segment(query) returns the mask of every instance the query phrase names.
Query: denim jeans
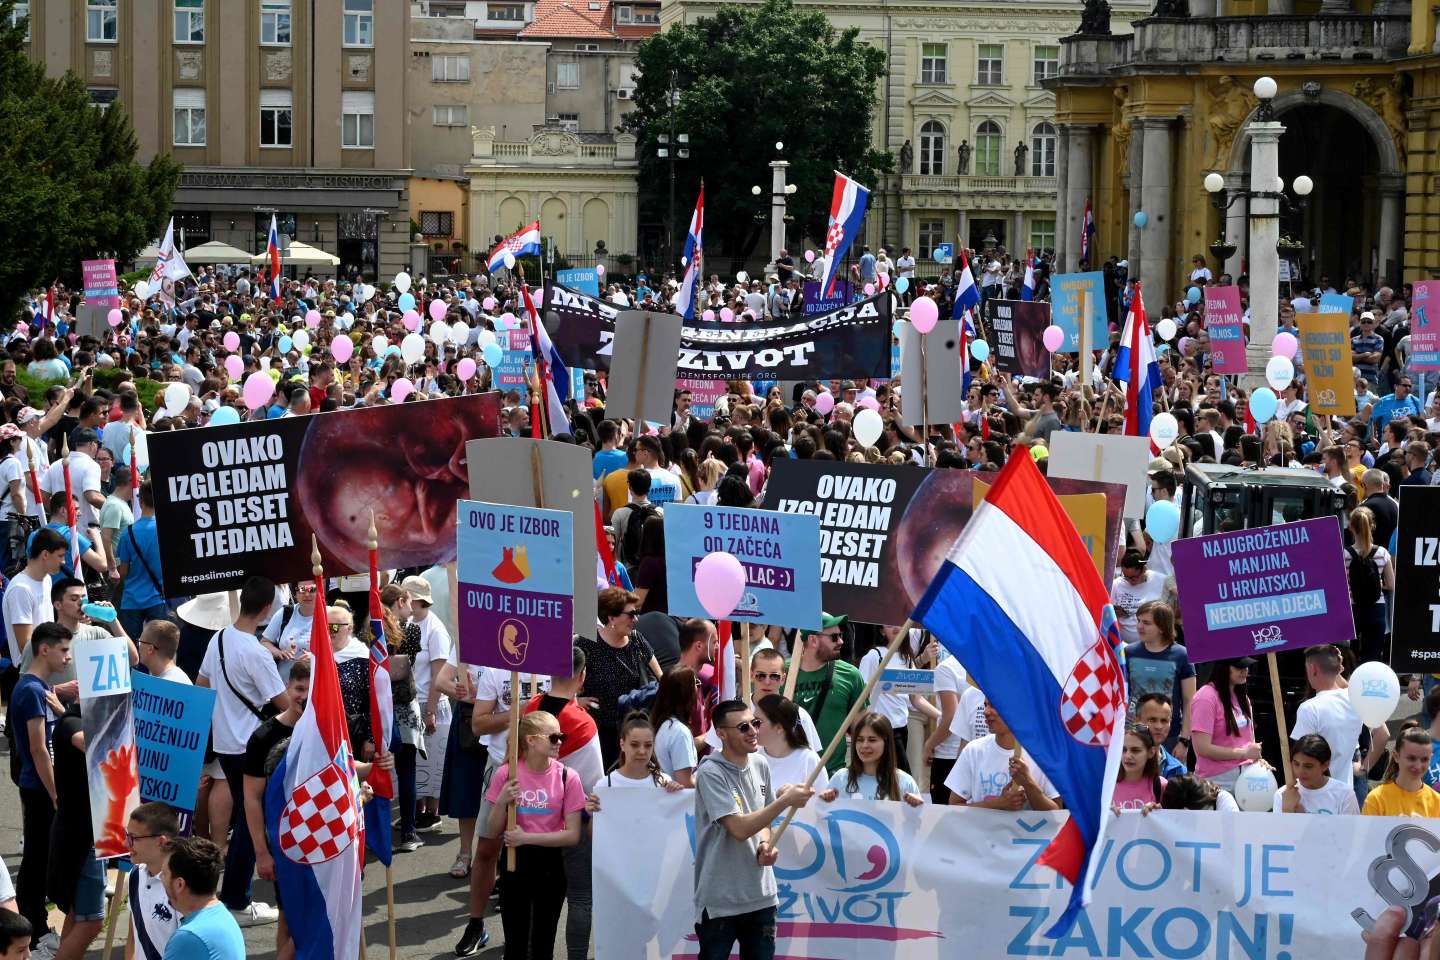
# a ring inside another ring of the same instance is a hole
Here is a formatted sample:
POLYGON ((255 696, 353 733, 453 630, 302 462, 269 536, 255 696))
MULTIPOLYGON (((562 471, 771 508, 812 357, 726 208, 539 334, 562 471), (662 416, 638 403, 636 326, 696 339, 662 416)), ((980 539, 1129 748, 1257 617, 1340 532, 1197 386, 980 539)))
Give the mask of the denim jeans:
POLYGON ((567 911, 565 935, 567 960, 587 960, 592 926, 592 873, 591 838, 583 826, 580 842, 576 846, 562 848, 565 868, 567 911))
POLYGON ((417 803, 416 793, 417 747, 407 743, 398 743, 398 737, 397 742, 393 748, 396 778, 398 782, 399 828, 402 836, 415 832, 416 809, 417 803))
POLYGON ((695 927, 699 942, 698 960, 728 960, 733 946, 738 945, 740 960, 774 960, 777 908, 770 907, 748 913, 721 918, 711 918, 706 911, 695 927))
POLYGON ((246 818, 243 789, 244 756, 217 754, 217 758, 225 774, 232 797, 232 813, 230 839, 226 854, 224 873, 218 898, 229 910, 243 910, 251 904, 251 889, 256 860, 256 856, 246 818))
POLYGON ((168 617, 170 612, 168 607, 163 603, 148 607, 132 609, 121 609, 118 614, 120 622, 129 637, 134 640, 139 638, 145 624, 154 619, 164 619, 168 617))

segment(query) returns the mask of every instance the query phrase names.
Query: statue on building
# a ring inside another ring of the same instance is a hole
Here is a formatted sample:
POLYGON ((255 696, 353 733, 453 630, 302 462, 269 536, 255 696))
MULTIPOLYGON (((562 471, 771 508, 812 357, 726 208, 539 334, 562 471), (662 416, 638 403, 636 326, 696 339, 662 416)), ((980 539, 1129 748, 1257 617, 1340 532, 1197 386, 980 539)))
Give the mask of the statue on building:
POLYGON ((900 149, 900 153, 899 157, 901 174, 912 174, 913 148, 910 140, 907 139, 900 149))
POLYGON ((963 139, 958 148, 958 171, 959 175, 968 175, 971 150, 967 139, 963 139))
POLYGON ((1082 35, 1103 36, 1111 36, 1110 21, 1111 9, 1107 0, 1083 0, 1082 13, 1078 33, 1082 35))
POLYGON ((1157 0, 1151 16, 1170 18, 1187 18, 1190 14, 1188 0, 1157 0))
POLYGON ((1025 176, 1025 166, 1028 149, 1023 140, 1018 142, 1014 152, 1014 176, 1019 177, 1025 176))
POLYGON ((1229 75, 1222 75, 1208 85, 1210 108, 1207 119, 1210 137, 1206 166, 1211 169, 1229 168, 1229 156, 1234 140, 1252 109, 1253 99, 1244 84, 1237 84, 1229 75))

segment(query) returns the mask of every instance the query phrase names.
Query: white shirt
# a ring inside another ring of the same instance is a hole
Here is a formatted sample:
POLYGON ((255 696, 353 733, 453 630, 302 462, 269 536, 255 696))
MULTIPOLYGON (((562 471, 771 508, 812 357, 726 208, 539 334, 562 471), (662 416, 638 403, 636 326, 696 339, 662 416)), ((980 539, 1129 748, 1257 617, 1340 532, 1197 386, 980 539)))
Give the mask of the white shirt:
MULTIPOLYGON (((1309 814, 1332 815, 1359 815, 1360 811, 1353 786, 1341 783, 1332 777, 1328 779, 1323 787, 1313 790, 1297 783, 1303 811, 1309 814)), ((1272 812, 1277 813, 1283 812, 1283 787, 1275 791, 1272 812)))
MULTIPOLYGON (((284 622, 286 605, 276 605, 275 611, 263 632, 262 637, 283 651, 289 649, 297 660, 302 654, 310 652, 313 621, 313 607, 311 616, 304 615, 297 605, 292 607, 289 622, 284 622)), ((289 672, 294 661, 290 660, 277 665, 283 679, 288 681, 289 672)))
POLYGON ((21 498, 24 508, 23 515, 28 514, 44 521, 42 504, 35 503, 29 479, 19 454, 6 457, 0 464, 0 494, 4 500, 4 516, 9 517, 17 515, 10 493, 10 483, 19 480, 21 498))
POLYGON ((1144 602, 1162 599, 1165 579, 1153 572, 1147 570, 1146 579, 1139 584, 1130 584, 1122 574, 1113 580, 1110 593, 1117 617, 1117 624, 1123 642, 1130 643, 1139 641, 1136 615, 1139 608, 1144 602))
MULTIPOLYGON (((439 670, 441 665, 452 658, 452 642, 448 631, 438 617, 432 611, 419 621, 412 617, 409 621, 418 625, 421 633, 420 650, 414 662, 413 672, 417 693, 417 698, 423 712, 428 699, 433 673, 439 670)), ((436 698, 436 726, 443 726, 451 720, 451 709, 448 697, 436 698)))
POLYGON ((0 607, 3 611, 5 631, 11 661, 16 664, 22 663, 21 653, 14 634, 14 628, 17 624, 33 626, 53 621, 53 606, 50 601, 51 579, 49 575, 38 581, 27 575, 23 569, 14 576, 6 587, 0 607))
POLYGON ((199 673, 216 692, 212 728, 214 749, 217 754, 232 756, 243 755, 250 735, 260 726, 260 720, 236 695, 238 691, 257 710, 286 690, 273 658, 256 637, 231 626, 211 636, 199 673), (224 645, 224 670, 220 661, 220 644, 223 635, 224 645))
MULTIPOLYGON (((493 667, 478 667, 474 685, 476 702, 489 701, 494 703, 492 714, 509 713, 511 706, 511 672, 493 667)), ((508 728, 503 728, 497 732, 480 736, 479 740, 487 746, 491 758, 504 758, 508 747, 508 728)), ((521 676, 522 694, 529 690, 532 697, 534 693, 549 689, 549 679, 524 672, 521 676)))
POLYGON ((820 757, 815 750, 807 748, 795 748, 786 756, 777 758, 761 749, 767 759, 771 770, 772 788, 777 789, 788 784, 802 784, 806 782, 813 771, 820 766, 820 757))
MULTIPOLYGON (((818 752, 823 746, 811 717, 806 709, 796 704, 799 715, 799 720, 809 748, 818 752)), ((704 741, 712 750, 718 752, 723 748, 717 733, 712 725, 704 735, 704 741)), ((755 709, 754 703, 750 702, 751 709, 755 709)))
POLYGON ((899 276, 907 278, 914 278, 916 263, 914 256, 902 256, 895 262, 899 272, 899 276))
POLYGON ((157 678, 185 685, 193 685, 189 676, 176 664, 172 662, 169 666, 164 669, 160 674, 155 675, 157 678))
MULTIPOLYGON (((962 750, 955 766, 945 780, 945 787, 969 803, 977 803, 999 796, 1010 782, 1009 762, 1013 753, 998 746, 994 735, 987 735, 971 742, 962 750)), ((1033 779, 1045 796, 1054 798, 1058 795, 1051 783, 1026 754, 1021 755, 1030 767, 1033 779)))
POLYGON ((655 737, 654 754, 663 772, 673 777, 679 771, 688 769, 692 770, 699 764, 693 738, 690 728, 672 716, 662 724, 655 737))
POLYGON ((1204 282, 1209 282, 1213 276, 1211 270, 1205 266, 1201 266, 1191 271, 1190 276, 1191 283, 1204 282))
MULTIPOLYGON (((886 717, 894 729, 901 730, 908 724, 909 712, 909 694, 900 694, 872 692, 870 699, 871 709, 886 717)), ((867 683, 877 671, 884 652, 883 648, 875 647, 868 651, 861 660, 858 668, 863 678, 867 683)))
MULTIPOLYGON (((89 455, 79 451, 72 451, 69 458, 72 492, 78 504, 78 522, 82 533, 92 525, 98 525, 99 508, 90 504, 84 495, 88 492, 101 493, 101 470, 99 464, 89 455)), ((58 461, 49 467, 41 477, 41 488, 46 497, 65 490, 63 463, 58 461)))
POLYGON ((969 685, 961 695, 959 704, 950 726, 950 732, 953 738, 964 744, 977 740, 990 734, 984 715, 984 694, 976 687, 969 685))
POLYGON ((615 789, 663 789, 665 783, 669 782, 670 778, 660 773, 660 783, 657 784, 655 778, 648 774, 638 779, 633 779, 624 775, 618 770, 613 770, 603 775, 595 785, 594 793, 600 794, 604 791, 615 789))
POLYGON ((171 904, 160 877, 151 874, 143 864, 136 864, 133 874, 128 878, 130 895, 131 937, 136 947, 135 960, 161 960, 169 942, 182 920, 182 913, 171 904))
POLYGON ((1309 734, 1318 734, 1324 738, 1333 753, 1328 771, 1333 782, 1337 782, 1347 789, 1353 788, 1353 761, 1359 742, 1362 722, 1351 704, 1347 693, 1342 690, 1318 691, 1315 696, 1299 705, 1291 737, 1296 739, 1309 734))
MULTIPOLYGON (((963 697, 964 692, 971 688, 964 668, 954 656, 948 656, 936 665, 934 672, 934 688, 937 695, 943 692, 955 693, 958 698, 963 697)), ((960 737, 956 735, 956 724, 960 718, 962 705, 958 703, 945 739, 936 746, 934 756, 938 759, 955 759, 959 754, 962 746, 960 737)))

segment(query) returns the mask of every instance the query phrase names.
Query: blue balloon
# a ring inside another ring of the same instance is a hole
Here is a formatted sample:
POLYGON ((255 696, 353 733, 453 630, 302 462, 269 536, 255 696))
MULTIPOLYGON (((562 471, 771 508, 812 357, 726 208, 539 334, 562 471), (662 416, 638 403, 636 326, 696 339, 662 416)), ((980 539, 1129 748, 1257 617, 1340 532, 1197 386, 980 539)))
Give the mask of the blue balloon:
POLYGON ((1257 423, 1265 423, 1272 419, 1277 412, 1278 402, 1276 395, 1272 390, 1266 387, 1256 388, 1250 396, 1249 405, 1250 413, 1257 423))
POLYGON ((503 359, 503 349, 496 343, 492 343, 485 346, 483 350, 483 357, 486 364, 492 368, 498 367, 503 359))
POLYGON ((399 296, 398 301, 399 308, 402 312, 410 310, 415 308, 416 302, 415 296, 407 291, 399 296))
POLYGON ((976 340, 970 347, 970 351, 972 358, 980 362, 985 362, 988 358, 990 350, 989 351, 988 343, 982 340, 976 340))
POLYGON ((1137 211, 1134 215, 1133 221, 1136 227, 1143 228, 1148 224, 1148 214, 1144 211, 1137 211))
POLYGON ((210 425, 225 425, 238 423, 240 419, 237 411, 232 406, 222 406, 215 411, 211 416, 209 421, 210 425))
POLYGON ((898 293, 905 293, 908 289, 910 285, 910 281, 908 277, 901 276, 895 281, 895 288, 898 293))
POLYGON ((1187 291, 1186 298, 1189 303, 1193 304, 1197 303, 1201 300, 1202 294, 1201 290, 1195 286, 1191 286, 1187 291))
POLYGON ((1162 355, 1170 350, 1169 344, 1161 343, 1156 347, 1157 355, 1162 355))
POLYGON ((1175 539, 1179 532, 1181 520, 1180 508, 1172 501, 1154 501, 1147 510, 1145 520, 1146 531, 1154 542, 1158 544, 1167 543, 1175 539))
POLYGON ((278 349, 281 354, 285 354, 291 351, 293 346, 293 342, 290 336, 286 335, 281 337, 278 342, 278 349))
POLYGON ((904 321, 896 320, 892 325, 892 333, 895 338, 899 339, 902 335, 904 321))
POLYGON ((401 351, 398 345, 390 345, 386 350, 383 356, 387 358, 392 355, 399 356, 401 355, 401 351))

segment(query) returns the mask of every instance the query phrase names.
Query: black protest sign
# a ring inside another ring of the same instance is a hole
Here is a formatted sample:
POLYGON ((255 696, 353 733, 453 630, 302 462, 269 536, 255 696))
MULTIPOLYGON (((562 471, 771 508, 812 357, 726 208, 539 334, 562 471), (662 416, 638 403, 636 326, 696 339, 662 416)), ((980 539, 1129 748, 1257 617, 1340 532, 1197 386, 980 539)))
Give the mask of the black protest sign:
POLYGON ((463 444, 470 438, 499 436, 499 394, 476 395, 152 434, 149 438, 157 529, 161 544, 164 592, 169 598, 232 589, 257 573, 280 583, 311 577, 311 536, 316 536, 327 574, 341 575, 368 570, 368 527, 373 509, 379 537, 380 569, 426 566, 455 559, 456 502, 469 494, 463 444))
MULTIPOLYGON (((713 379, 808 380, 820 378, 889 379, 892 329, 891 296, 888 292, 794 323, 714 322, 694 321, 683 326, 676 375, 683 378, 713 379)), ((582 368, 609 370, 618 316, 623 308, 557 284, 547 287, 543 319, 553 344, 567 364, 582 368)))
POLYGON ((1050 308, 1048 303, 1035 301, 1017 301, 990 299, 984 305, 983 316, 992 352, 991 363, 998 372, 1012 375, 1041 379, 1048 377, 1051 366, 1051 356, 1044 346, 1043 335, 1045 329, 1050 323, 1050 308))
POLYGON ((1395 565, 1394 618, 1390 664, 1398 672, 1435 672, 1440 661, 1440 486, 1405 485, 1399 488, 1399 517, 1396 535, 1394 561, 1395 565))

